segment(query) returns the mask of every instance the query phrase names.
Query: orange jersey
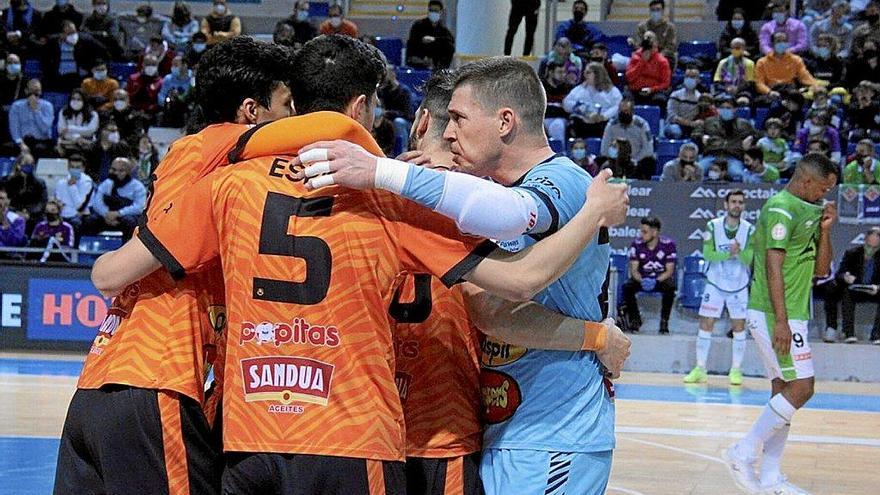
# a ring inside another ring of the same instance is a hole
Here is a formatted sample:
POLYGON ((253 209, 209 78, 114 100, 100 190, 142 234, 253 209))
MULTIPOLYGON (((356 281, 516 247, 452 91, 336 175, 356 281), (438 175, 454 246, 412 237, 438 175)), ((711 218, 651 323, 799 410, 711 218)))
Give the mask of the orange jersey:
POLYGON ((469 271, 491 248, 474 238, 461 236, 452 221, 383 191, 357 191, 336 187, 310 191, 291 177, 291 153, 329 134, 359 144, 377 155, 381 152, 369 133, 354 121, 340 114, 324 112, 281 120, 257 130, 247 147, 258 157, 219 170, 192 188, 180 203, 149 222, 138 235, 175 277, 221 260, 225 281, 229 315, 223 406, 224 447, 228 451, 292 453, 341 456, 382 460, 403 460, 405 446, 403 413, 394 379, 395 360, 388 308, 394 279, 402 271, 433 273, 451 285, 469 271), (288 153, 269 154, 275 146, 288 153), (190 214, 200 206, 203 215, 190 214))
POLYGON ((407 275, 396 291, 389 313, 396 322, 395 337, 397 361, 396 377, 406 422, 407 457, 443 458, 463 456, 480 450, 481 438, 479 377, 480 373, 480 352, 478 331, 471 325, 460 288, 446 288, 438 279, 428 275, 407 275))
MULTIPOLYGON (((218 338, 225 325, 225 304, 222 274, 217 263, 215 269, 202 271, 195 276, 176 283, 165 271, 157 271, 125 289, 121 296, 116 297, 88 355, 78 384, 78 388, 95 389, 107 384, 121 384, 144 388, 172 390, 202 402, 206 371, 219 351, 218 338)), ((248 126, 235 124, 212 125, 195 135, 187 136, 175 142, 157 169, 153 181, 151 197, 146 214, 149 219, 174 206, 177 197, 210 172, 228 163, 227 156, 248 126)))

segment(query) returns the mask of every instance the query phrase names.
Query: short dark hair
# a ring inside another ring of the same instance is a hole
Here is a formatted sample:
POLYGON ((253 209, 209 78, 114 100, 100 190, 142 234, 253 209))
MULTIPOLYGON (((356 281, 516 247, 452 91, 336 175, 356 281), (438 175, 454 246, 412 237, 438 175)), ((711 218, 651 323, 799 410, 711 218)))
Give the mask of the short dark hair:
POLYGON ((824 178, 830 177, 832 175, 839 176, 840 172, 837 164, 824 154, 813 152, 805 155, 798 163, 796 167, 796 172, 809 171, 814 173, 824 178))
POLYGON ((584 0, 575 0, 573 3, 572 7, 573 7, 578 4, 582 4, 584 7, 588 9, 589 8, 588 3, 584 0))
POLYGON ((525 62, 509 57, 491 57, 464 65, 459 70, 455 85, 456 89, 466 85, 472 86, 477 100, 483 108, 492 111, 505 107, 514 109, 528 131, 535 133, 543 133, 543 123, 546 106, 546 95, 539 79, 533 68, 525 62))
POLYGON ((593 44, 592 49, 598 49, 607 52, 608 50, 607 45, 603 43, 600 42, 598 43, 593 44))
POLYGON ((234 122, 241 103, 247 98, 252 98, 264 107, 269 108, 272 94, 279 86, 285 84, 289 76, 291 68, 291 51, 285 47, 258 41, 246 36, 240 36, 220 43, 208 50, 200 60, 196 75, 198 83, 193 91, 200 123, 206 125, 224 122, 234 122))
POLYGON ((688 62, 685 67, 685 71, 690 70, 695 70, 700 71, 700 65, 695 62, 688 62))
POLYGON ((743 190, 741 189, 732 189, 724 196, 724 200, 726 204, 728 202, 730 197, 733 196, 742 196, 745 200, 745 194, 743 190))
POLYGON ((661 222, 659 218, 655 216, 647 216, 641 218, 640 223, 642 225, 644 225, 660 230, 662 226, 661 222))
POLYGON ((85 164, 85 159, 83 155, 79 153, 72 153, 67 157, 68 163, 73 161, 80 162, 84 164, 85 164))
POLYGON ((663 0, 651 0, 649 3, 649 8, 655 5, 659 5, 658 4, 663 8, 665 9, 665 1, 663 0))
POLYGON ((208 40, 207 39, 207 36, 202 32, 201 31, 197 31, 197 32, 193 34, 192 38, 191 38, 193 42, 197 39, 204 41, 208 40))
POLYGON ((430 0, 428 3, 428 7, 430 10, 430 7, 435 6, 439 6, 441 10, 442 10, 446 9, 442 1, 438 0, 430 0))
POLYGON ((448 111, 448 106, 454 90, 456 74, 451 70, 445 69, 434 72, 433 74, 425 84, 423 89, 424 97, 420 107, 428 110, 435 128, 428 130, 436 135, 442 135, 450 119, 448 111))
POLYGON ((324 35, 307 42, 294 58, 290 85, 294 103, 298 113, 302 114, 320 111, 343 112, 351 100, 362 94, 371 99, 386 76, 386 68, 379 50, 375 47, 353 38, 341 35, 324 35))
POLYGON ((752 147, 745 150, 745 154, 754 160, 763 162, 763 150, 758 147, 752 147))

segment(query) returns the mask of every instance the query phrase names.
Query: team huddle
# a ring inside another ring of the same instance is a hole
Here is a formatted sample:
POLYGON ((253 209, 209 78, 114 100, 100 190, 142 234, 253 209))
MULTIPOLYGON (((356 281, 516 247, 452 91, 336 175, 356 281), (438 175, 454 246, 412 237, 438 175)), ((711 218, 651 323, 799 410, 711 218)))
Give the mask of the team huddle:
MULTIPOLYGON (((377 49, 348 37, 322 35, 291 56, 285 49, 239 37, 216 46, 200 62, 196 98, 207 127, 176 142, 156 171, 148 207, 132 241, 96 261, 91 278, 100 291, 116 297, 89 354, 65 421, 54 493, 395 494, 603 494, 608 483, 614 446, 613 384, 629 354, 629 341, 606 315, 610 247, 607 228, 625 220, 628 204, 626 185, 611 182, 607 171, 593 177, 550 148, 542 126, 547 97, 532 67, 509 58, 488 59, 432 75, 410 134, 410 152, 396 160, 384 157, 370 133, 384 63, 377 49)), ((814 205, 827 191, 828 165, 808 155, 793 180, 792 194, 756 230, 756 263, 764 256, 797 268, 768 272, 770 307, 748 307, 753 334, 761 314, 779 352, 787 331, 804 338, 795 323, 804 318, 787 303, 791 286, 801 287, 807 269, 824 267, 832 213, 814 205), (814 246, 786 257, 788 241, 814 246)), ((804 359, 793 350, 787 362, 780 356, 774 390, 798 407, 806 401, 804 359)), ((754 470, 754 452, 773 443, 761 431, 754 442, 729 451, 735 471, 754 470)))

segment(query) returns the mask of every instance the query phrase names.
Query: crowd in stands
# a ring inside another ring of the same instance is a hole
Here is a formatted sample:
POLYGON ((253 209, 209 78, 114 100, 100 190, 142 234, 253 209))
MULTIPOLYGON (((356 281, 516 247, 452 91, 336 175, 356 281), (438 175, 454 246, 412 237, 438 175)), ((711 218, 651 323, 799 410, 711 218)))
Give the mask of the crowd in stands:
POLYGON ((606 36, 585 20, 587 2, 573 1, 571 18, 558 25, 552 51, 542 58, 539 71, 548 96, 546 131, 553 142, 589 171, 611 166, 622 177, 647 180, 776 182, 788 180, 799 157, 816 150, 841 163, 843 183, 876 184, 874 148, 880 141, 880 1, 863 2, 859 11, 847 1, 807 2, 801 14, 790 12, 790 2, 720 2, 718 14, 725 24, 715 46, 705 46, 703 53, 682 52, 674 24, 669 21, 664 0, 649 0, 646 19, 638 24, 622 50, 617 36, 606 36), (655 155, 659 142, 672 143, 678 156, 655 155), (581 157, 582 144, 588 152, 581 157))

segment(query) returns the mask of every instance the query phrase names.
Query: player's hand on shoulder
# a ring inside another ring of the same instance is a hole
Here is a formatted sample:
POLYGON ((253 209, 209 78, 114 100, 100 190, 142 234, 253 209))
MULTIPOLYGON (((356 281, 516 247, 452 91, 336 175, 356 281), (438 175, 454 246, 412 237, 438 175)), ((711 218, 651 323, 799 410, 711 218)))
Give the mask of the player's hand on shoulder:
POLYGON ((587 201, 584 206, 597 209, 602 215, 601 226, 606 227, 619 224, 625 221, 629 204, 628 187, 625 183, 611 183, 612 173, 608 168, 599 172, 593 180, 587 192, 587 201))
POLYGON ((378 158, 356 144, 341 140, 317 142, 302 148, 294 162, 294 167, 303 166, 302 171, 297 174, 297 179, 305 179, 308 189, 316 189, 332 185, 338 185, 358 189, 374 189, 376 168, 378 158))
POLYGON ((405 151, 395 158, 396 160, 409 163, 414 165, 421 166, 428 166, 431 164, 431 160, 430 156, 419 150, 414 150, 410 151, 405 151))
POLYGON ((602 322, 608 328, 607 339, 605 348, 596 353, 601 363, 604 365, 612 379, 618 379, 631 352, 631 341, 615 323, 611 317, 602 322))

